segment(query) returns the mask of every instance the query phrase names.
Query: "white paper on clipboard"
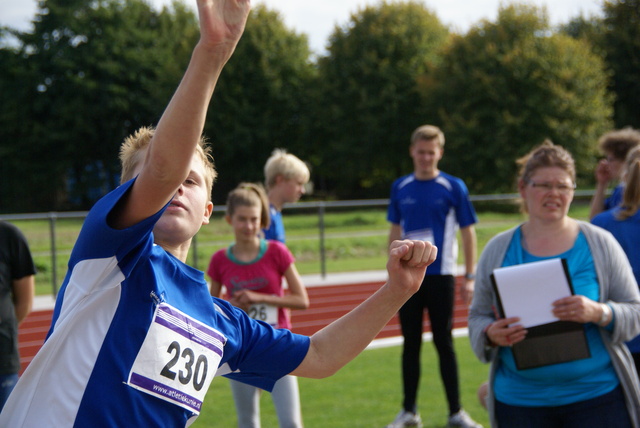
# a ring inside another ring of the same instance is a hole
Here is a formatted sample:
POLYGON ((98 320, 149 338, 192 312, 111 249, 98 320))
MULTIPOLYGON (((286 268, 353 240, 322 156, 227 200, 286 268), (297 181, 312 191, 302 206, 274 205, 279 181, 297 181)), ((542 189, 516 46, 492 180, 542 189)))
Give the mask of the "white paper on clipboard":
POLYGON ((494 270, 493 274, 505 317, 517 317, 521 319, 520 324, 527 328, 558 321, 552 312, 552 304, 555 300, 572 295, 571 285, 561 258, 556 258, 547 260, 506 267, 494 270))

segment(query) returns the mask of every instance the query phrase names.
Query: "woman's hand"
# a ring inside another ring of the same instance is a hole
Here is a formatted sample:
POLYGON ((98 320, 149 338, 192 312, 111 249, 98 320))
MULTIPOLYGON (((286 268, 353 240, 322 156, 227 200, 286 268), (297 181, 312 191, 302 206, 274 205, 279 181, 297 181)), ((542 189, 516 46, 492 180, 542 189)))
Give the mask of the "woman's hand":
POLYGON ((526 337, 527 331, 521 324, 515 324, 521 320, 517 317, 510 317, 497 320, 490 324, 485 333, 491 345, 504 347, 513 345, 521 341, 526 337))
POLYGON ((602 308, 600 304, 584 296, 578 295, 571 296, 556 300, 553 304, 553 315, 563 321, 570 321, 582 323, 592 322, 598 324, 602 316, 602 308))

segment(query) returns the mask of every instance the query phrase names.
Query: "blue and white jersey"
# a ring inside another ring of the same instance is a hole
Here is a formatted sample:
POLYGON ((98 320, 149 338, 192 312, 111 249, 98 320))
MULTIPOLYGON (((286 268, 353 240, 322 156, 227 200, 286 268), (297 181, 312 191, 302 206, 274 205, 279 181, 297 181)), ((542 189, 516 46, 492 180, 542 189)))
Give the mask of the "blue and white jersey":
POLYGON ((107 217, 115 205, 131 186, 129 182, 102 198, 89 213, 70 258, 68 272, 57 299, 51 328, 43 346, 24 373, 0 416, 0 427, 183 427, 189 425, 199 414, 204 396, 214 375, 223 375, 270 390, 276 380, 294 370, 304 358, 308 350, 310 339, 251 320, 242 312, 222 300, 211 297, 203 273, 186 265, 153 243, 152 229, 163 211, 123 231, 109 228, 107 217))
POLYGON ((458 250, 456 235, 459 227, 466 227, 476 223, 477 219, 475 211, 470 201, 467 189, 463 181, 456 177, 440 172, 438 176, 430 180, 419 180, 412 174, 399 178, 393 183, 387 217, 387 221, 401 226, 403 239, 423 240, 435 244, 438 249, 437 259, 427 270, 427 275, 450 275, 456 273, 458 250))
POLYGON ((264 238, 270 240, 275 240, 284 243, 286 238, 284 225, 281 211, 278 211, 274 206, 270 204, 269 213, 270 211, 270 223, 269 228, 263 230, 264 238))

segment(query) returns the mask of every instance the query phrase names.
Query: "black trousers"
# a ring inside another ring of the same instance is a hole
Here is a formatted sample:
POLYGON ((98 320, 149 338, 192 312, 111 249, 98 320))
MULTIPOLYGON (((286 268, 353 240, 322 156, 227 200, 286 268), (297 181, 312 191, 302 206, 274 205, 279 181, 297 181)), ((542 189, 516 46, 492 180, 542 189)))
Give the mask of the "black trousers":
POLYGON ((419 291, 407 301, 399 311, 399 315, 404 342, 402 356, 402 372, 404 397, 403 404, 405 410, 415 412, 421 368, 420 359, 423 329, 423 316, 426 308, 429 315, 434 344, 438 353, 440 373, 448 401, 450 415, 460 410, 458 369, 452 336, 452 320, 455 291, 455 281, 453 275, 426 275, 419 291))

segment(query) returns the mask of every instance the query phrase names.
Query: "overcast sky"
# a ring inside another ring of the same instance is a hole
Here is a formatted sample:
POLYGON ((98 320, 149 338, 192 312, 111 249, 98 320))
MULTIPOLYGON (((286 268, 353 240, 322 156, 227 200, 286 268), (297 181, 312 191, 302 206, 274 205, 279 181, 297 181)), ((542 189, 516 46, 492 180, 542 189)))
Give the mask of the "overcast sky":
MULTIPOLYGON (((311 48, 317 53, 322 53, 329 35, 336 25, 342 25, 348 22, 350 15, 363 6, 371 4, 378 4, 380 0, 253 0, 254 4, 262 3, 281 12, 287 26, 298 32, 306 33, 309 37, 311 48)), ((425 0, 425 5, 437 14, 440 20, 457 32, 464 33, 473 25, 484 19, 495 20, 499 5, 512 3, 506 0, 425 0)), ((601 13, 601 0, 525 0, 526 3, 541 6, 546 6, 553 24, 566 22, 570 19, 581 14, 588 16, 601 13)), ((14 27, 24 31, 30 29, 30 22, 34 16, 37 4, 35 0, 0 0, 0 24, 14 27)), ((170 3, 170 0, 148 0, 153 4, 159 6, 170 3)), ((195 4, 195 0, 186 0, 186 2, 195 4)))

